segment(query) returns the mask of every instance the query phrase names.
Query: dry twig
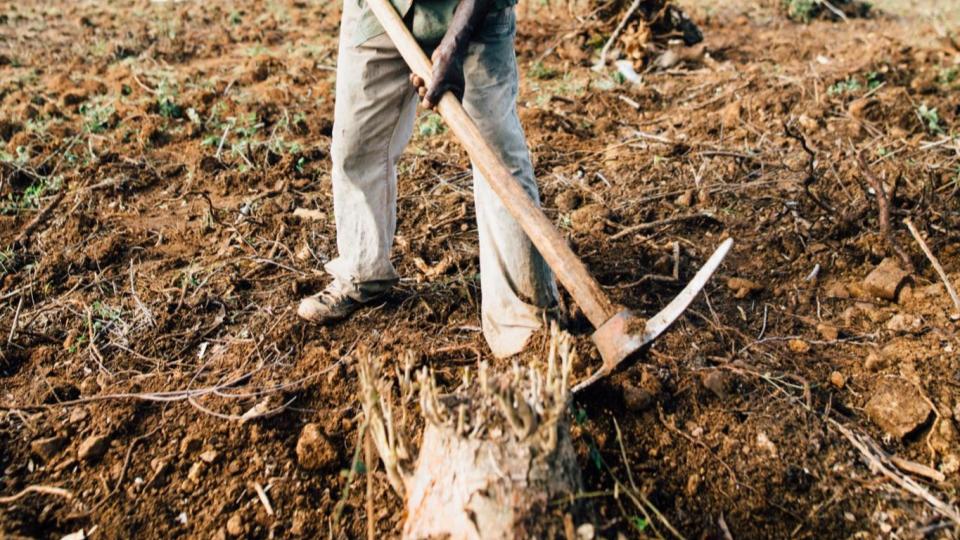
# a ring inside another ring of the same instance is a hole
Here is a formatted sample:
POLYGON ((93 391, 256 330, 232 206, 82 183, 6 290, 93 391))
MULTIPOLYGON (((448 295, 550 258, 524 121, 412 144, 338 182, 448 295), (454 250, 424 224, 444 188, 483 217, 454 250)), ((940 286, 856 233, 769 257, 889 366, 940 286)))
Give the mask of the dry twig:
POLYGON ((911 220, 908 218, 903 221, 906 226, 925 254, 938 274, 945 286, 948 293, 954 304, 956 311, 952 316, 955 319, 960 318, 960 299, 944 269, 937 258, 932 252, 927 244, 911 220))
POLYGON ((11 504, 31 493, 35 493, 58 496, 69 500, 73 498, 72 492, 62 488, 40 485, 32 485, 25 488, 13 496, 0 497, 0 504, 11 504))
POLYGON ((914 267, 908 255, 900 246, 895 238, 891 223, 891 214, 890 203, 891 193, 887 192, 882 182, 870 168, 865 157, 865 153, 861 151, 857 156, 858 163, 867 181, 874 192, 877 201, 881 235, 884 239, 890 251, 898 256, 908 272, 913 273, 914 267))

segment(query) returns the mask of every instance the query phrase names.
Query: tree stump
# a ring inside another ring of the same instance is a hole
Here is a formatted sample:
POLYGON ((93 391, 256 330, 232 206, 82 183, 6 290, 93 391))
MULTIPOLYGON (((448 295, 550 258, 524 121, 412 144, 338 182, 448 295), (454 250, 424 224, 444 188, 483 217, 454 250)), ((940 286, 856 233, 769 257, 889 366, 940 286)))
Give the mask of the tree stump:
POLYGON ((545 538, 564 537, 565 513, 581 519, 584 509, 568 503, 581 489, 580 472, 569 433, 571 395, 568 386, 571 350, 569 336, 554 332, 546 373, 515 366, 511 373, 494 375, 482 364, 474 382, 466 373, 462 384, 452 392, 442 392, 426 369, 419 371, 416 382, 412 381, 410 363, 399 378, 400 401, 410 403, 419 393, 419 408, 425 423, 418 456, 413 459, 402 421, 395 420, 391 408, 392 382, 381 379, 371 359, 359 363, 365 414, 373 440, 395 491, 404 498, 407 514, 402 538, 503 539, 538 537, 545 538))

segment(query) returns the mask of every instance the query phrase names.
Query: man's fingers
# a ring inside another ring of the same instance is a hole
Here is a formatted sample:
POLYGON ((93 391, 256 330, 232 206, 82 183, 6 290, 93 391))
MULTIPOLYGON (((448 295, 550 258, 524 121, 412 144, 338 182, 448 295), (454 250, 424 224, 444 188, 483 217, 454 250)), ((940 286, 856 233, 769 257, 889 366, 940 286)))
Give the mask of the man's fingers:
POLYGON ((413 85, 419 88, 423 88, 425 86, 425 82, 422 78, 415 74, 411 74, 410 76, 410 80, 413 85))
POLYGON ((418 89, 418 93, 421 98, 425 97, 427 90, 425 86, 419 86, 418 89))

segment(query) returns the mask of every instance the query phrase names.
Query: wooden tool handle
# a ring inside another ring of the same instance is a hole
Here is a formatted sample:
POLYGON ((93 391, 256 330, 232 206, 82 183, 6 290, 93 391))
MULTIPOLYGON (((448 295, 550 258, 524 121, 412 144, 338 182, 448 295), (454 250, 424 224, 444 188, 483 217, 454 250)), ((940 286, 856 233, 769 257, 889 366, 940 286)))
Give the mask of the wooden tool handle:
MULTIPOLYGON (((452 93, 447 92, 438 103, 438 111, 465 149, 492 189, 529 237, 556 275, 561 284, 566 288, 594 326, 599 327, 614 315, 616 311, 597 281, 592 277, 585 266, 569 246, 565 239, 538 207, 500 159, 495 149, 488 143, 475 123, 452 93)), ((411 70, 429 84, 432 78, 432 64, 398 14, 388 0, 365 0, 411 70)))

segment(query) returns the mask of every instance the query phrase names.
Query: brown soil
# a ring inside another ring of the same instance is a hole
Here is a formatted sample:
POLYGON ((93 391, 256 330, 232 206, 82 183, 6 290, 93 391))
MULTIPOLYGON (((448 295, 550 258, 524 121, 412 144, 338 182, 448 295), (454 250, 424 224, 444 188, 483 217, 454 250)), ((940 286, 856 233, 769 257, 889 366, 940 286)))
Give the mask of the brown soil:
MULTIPOLYGON (((362 422, 353 357, 375 353, 391 370, 409 350, 448 384, 489 353, 480 335, 476 237, 466 157, 449 134, 431 135, 427 118, 402 163, 396 264, 405 278, 385 302, 339 326, 314 329, 295 320, 296 300, 326 283, 321 264, 336 253, 328 166, 338 14, 337 2, 239 0, 226 7, 216 2, 31 2, 0 7, 0 199, 0 340, 0 498, 37 485, 66 489, 73 497, 37 492, 0 506, 0 536, 57 538, 80 529, 103 537, 364 536, 369 518, 382 536, 396 536, 404 515, 381 470, 373 470, 374 515, 367 516, 364 466, 348 475, 362 422), (58 204, 18 246, 11 243, 51 203, 58 204)), ((636 87, 590 70, 591 48, 601 46, 612 24, 577 20, 561 9, 520 8, 521 115, 526 126, 547 210, 615 300, 648 316, 667 303, 722 239, 738 242, 718 278, 642 362, 577 399, 574 435, 600 536, 669 534, 658 518, 647 524, 631 502, 614 496, 614 482, 631 480, 668 521, 688 538, 952 537, 958 525, 872 470, 830 420, 875 440, 886 453, 942 471, 942 483, 914 475, 936 498, 955 503, 960 485, 960 447, 955 426, 960 410, 960 339, 944 287, 900 221, 910 216, 956 283, 960 280, 960 146, 949 134, 960 126, 959 51, 952 45, 917 47, 910 40, 928 29, 909 19, 875 18, 799 25, 745 4, 693 15, 706 36, 704 54, 686 55, 668 70, 650 70, 636 87), (871 297, 862 280, 890 253, 855 154, 863 150, 880 179, 897 188, 891 203, 895 239, 918 269, 892 301, 871 297), (909 403, 904 419, 871 419, 869 402, 879 389, 909 403), (628 226, 680 218, 611 239, 628 226), (674 242, 680 245, 680 281, 663 279, 674 272, 674 242)), ((572 329, 580 340, 581 375, 598 366, 585 319, 571 306, 572 329)), ((540 340, 523 361, 540 357, 540 340)))

